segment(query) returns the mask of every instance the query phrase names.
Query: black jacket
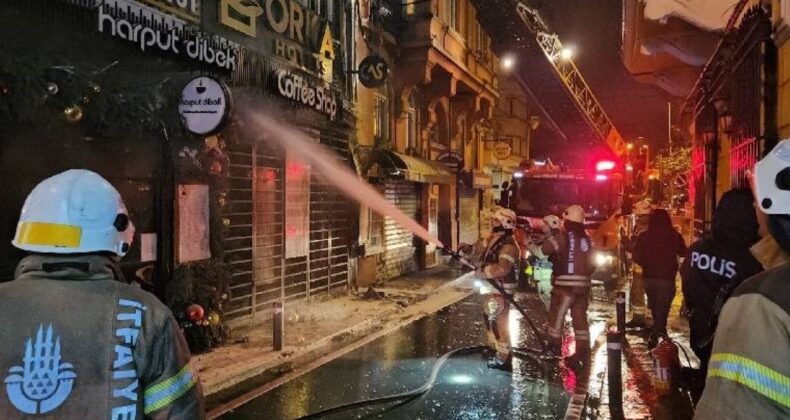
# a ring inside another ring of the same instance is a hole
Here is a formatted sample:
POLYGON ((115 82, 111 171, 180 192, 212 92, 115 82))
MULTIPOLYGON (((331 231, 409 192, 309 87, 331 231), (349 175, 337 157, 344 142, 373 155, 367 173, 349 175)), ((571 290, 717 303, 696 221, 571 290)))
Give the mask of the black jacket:
POLYGON ((741 189, 728 192, 722 197, 714 215, 712 236, 701 240, 691 246, 681 269, 682 287, 686 305, 689 310, 690 337, 692 346, 698 348, 702 347, 702 341, 710 337, 717 315, 713 309, 718 294, 723 287, 728 287, 727 295, 744 280, 762 271, 762 266, 748 250, 759 238, 757 233, 758 227, 750 190, 741 189))
POLYGON ((655 209, 650 216, 648 230, 639 235, 633 252, 634 256, 634 262, 641 266, 643 270, 643 278, 648 279, 659 279, 674 282, 678 267, 678 257, 683 256, 687 250, 682 237, 673 227, 668 213, 662 209, 655 209))

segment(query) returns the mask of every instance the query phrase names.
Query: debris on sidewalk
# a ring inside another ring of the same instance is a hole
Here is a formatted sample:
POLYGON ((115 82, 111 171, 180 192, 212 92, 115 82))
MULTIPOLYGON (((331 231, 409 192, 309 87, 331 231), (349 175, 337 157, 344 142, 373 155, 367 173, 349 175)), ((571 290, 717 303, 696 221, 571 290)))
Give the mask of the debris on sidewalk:
POLYGON ((198 371, 209 405, 250 388, 256 384, 265 383, 302 365, 348 345, 368 335, 386 329, 391 323, 402 322, 410 317, 433 312, 466 296, 471 292, 471 288, 457 287, 462 272, 442 267, 389 281, 377 289, 370 288, 363 293, 334 296, 315 296, 309 301, 289 303, 285 308, 285 330, 283 352, 272 352, 272 324, 270 318, 264 318, 238 329, 230 344, 208 353, 193 356, 193 363, 198 371))

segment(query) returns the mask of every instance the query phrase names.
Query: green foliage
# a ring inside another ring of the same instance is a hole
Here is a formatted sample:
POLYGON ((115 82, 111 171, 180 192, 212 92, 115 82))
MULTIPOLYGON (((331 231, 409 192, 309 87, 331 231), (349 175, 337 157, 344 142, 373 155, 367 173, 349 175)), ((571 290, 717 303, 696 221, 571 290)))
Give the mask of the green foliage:
POLYGON ((672 181, 677 175, 689 172, 691 165, 691 147, 675 147, 670 154, 667 150, 663 152, 656 158, 656 166, 660 173, 660 176, 663 181, 668 182, 672 181))

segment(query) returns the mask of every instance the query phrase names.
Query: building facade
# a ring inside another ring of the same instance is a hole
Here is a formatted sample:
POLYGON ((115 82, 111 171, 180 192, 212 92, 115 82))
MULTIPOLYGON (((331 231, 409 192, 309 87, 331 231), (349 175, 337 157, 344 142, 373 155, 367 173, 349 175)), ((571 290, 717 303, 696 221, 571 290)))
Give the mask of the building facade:
POLYGON ((89 168, 108 178, 124 196, 137 230, 134 246, 121 264, 128 281, 137 281, 163 299, 182 317, 185 305, 196 303, 206 307, 207 323, 235 326, 271 312, 272 302, 292 302, 347 288, 349 281, 349 246, 357 228, 355 207, 308 166, 266 139, 266 127, 251 125, 247 116, 261 112, 312 137, 352 165, 348 144, 354 133, 354 116, 350 100, 352 78, 346 71, 352 39, 349 9, 341 1, 275 0, 240 6, 238 2, 219 0, 173 2, 157 0, 79 0, 45 1, 3 1, 1 13, 3 40, 0 64, 3 100, 0 106, 2 177, 5 187, 0 222, 0 269, 3 280, 9 280, 21 255, 9 246, 25 195, 42 179, 69 168, 89 168), (211 97, 212 113, 224 116, 207 132, 191 126, 192 117, 183 112, 193 105, 191 88, 201 95, 216 85, 218 98, 211 97))
MULTIPOLYGON (((483 205, 482 192, 491 187, 491 176, 483 172, 485 155, 482 141, 486 128, 490 127, 499 94, 497 77, 498 59, 491 51, 489 39, 476 20, 476 11, 467 0, 435 0, 409 3, 360 1, 360 28, 357 38, 357 62, 372 54, 384 57, 390 65, 390 74, 386 83, 376 89, 357 85, 358 123, 357 138, 363 176, 377 185, 385 196, 412 217, 418 220, 442 243, 455 247, 459 242, 474 242, 479 238, 483 205)), ((377 278, 384 279, 437 265, 440 260, 435 246, 419 241, 386 218, 361 210, 360 241, 364 246, 365 256, 359 260, 359 284, 368 284, 377 278)))

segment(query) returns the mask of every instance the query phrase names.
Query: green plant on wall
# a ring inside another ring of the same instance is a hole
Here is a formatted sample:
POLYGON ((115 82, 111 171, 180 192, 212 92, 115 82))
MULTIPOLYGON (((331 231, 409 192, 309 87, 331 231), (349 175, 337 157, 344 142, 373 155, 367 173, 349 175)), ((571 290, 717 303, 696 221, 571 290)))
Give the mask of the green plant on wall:
POLYGON ((673 149, 671 153, 667 151, 662 152, 656 159, 656 167, 659 171, 659 174, 663 182, 670 182, 674 180, 677 175, 689 173, 688 172, 691 166, 691 147, 678 147, 673 149))

